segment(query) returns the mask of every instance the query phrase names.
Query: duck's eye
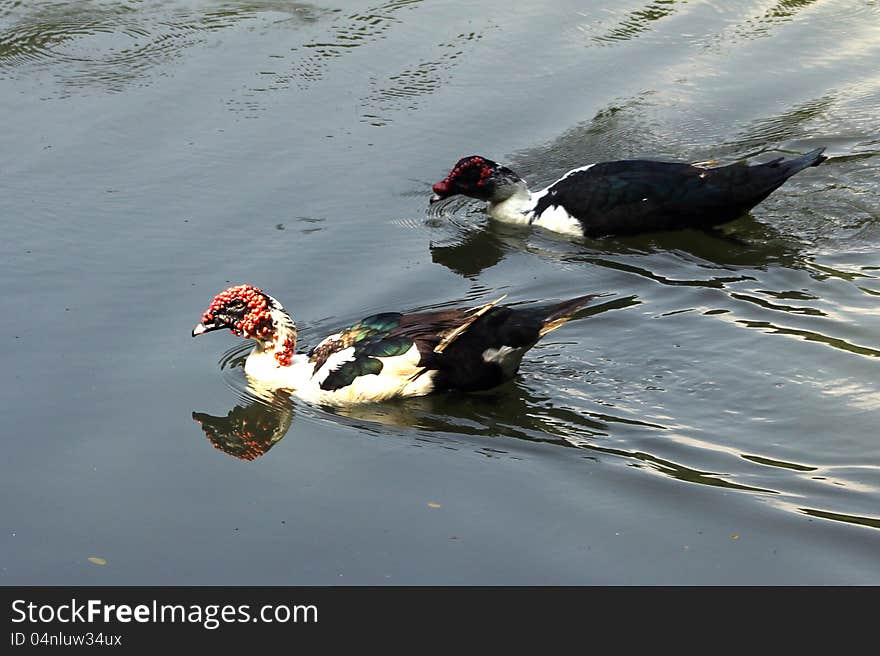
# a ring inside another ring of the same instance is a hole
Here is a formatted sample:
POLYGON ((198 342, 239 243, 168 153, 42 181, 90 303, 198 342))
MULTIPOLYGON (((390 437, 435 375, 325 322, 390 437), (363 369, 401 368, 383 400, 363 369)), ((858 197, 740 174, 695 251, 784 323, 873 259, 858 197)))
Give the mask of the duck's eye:
POLYGON ((244 301, 240 299, 234 299, 227 304, 227 310, 234 313, 242 311, 247 307, 244 301))

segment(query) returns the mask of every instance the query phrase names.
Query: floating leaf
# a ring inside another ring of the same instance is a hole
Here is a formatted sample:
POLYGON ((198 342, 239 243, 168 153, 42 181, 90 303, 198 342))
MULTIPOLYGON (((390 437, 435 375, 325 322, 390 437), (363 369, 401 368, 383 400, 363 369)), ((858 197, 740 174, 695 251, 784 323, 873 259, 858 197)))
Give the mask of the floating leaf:
POLYGON ((87 558, 88 561, 96 565, 102 565, 100 566, 106 565, 107 561, 104 558, 91 556, 87 558))
POLYGON ((440 508, 441 506, 441 504, 433 503, 434 502, 430 502, 426 505, 431 508, 440 508))

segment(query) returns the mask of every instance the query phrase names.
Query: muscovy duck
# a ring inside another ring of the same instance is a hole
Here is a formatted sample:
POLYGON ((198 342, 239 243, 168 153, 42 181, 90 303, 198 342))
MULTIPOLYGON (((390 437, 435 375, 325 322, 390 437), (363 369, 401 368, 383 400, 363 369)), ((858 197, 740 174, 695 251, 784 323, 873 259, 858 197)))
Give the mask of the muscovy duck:
POLYGON ((598 237, 607 235, 687 228, 709 228, 741 217, 799 171, 826 161, 822 147, 796 158, 790 159, 778 158, 762 164, 749 165, 743 162, 712 168, 707 165, 643 160, 626 160, 598 163, 571 170, 551 185, 534 193, 529 191, 525 181, 510 169, 481 156, 471 156, 460 159, 444 180, 433 185, 432 203, 460 194, 488 202, 489 217, 505 222, 540 226, 550 230, 577 236, 598 237))
POLYGON ((524 354, 543 336, 561 326, 596 295, 587 295, 536 308, 516 308, 496 305, 502 299, 474 308, 411 313, 388 312, 372 315, 324 339, 307 353, 296 354, 297 332, 294 322, 279 302, 257 287, 245 284, 228 288, 216 296, 192 331, 193 337, 226 328, 234 334, 254 340, 255 345, 245 362, 245 373, 263 387, 290 390, 305 401, 339 405, 425 395, 436 391, 451 390, 478 391, 492 388, 515 376, 524 354))

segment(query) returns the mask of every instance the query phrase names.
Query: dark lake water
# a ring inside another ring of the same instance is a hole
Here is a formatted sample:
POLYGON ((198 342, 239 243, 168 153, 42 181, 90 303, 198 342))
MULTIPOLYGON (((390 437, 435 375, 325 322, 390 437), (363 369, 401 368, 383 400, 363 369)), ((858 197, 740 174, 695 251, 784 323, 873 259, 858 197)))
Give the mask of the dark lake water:
POLYGON ((868 0, 455 2, 168 2, 0 2, 0 187, 4 456, 0 470, 0 582, 15 584, 880 584, 880 3, 868 0), (308 346, 339 326, 378 311, 478 304, 508 293, 508 302, 551 300, 586 293, 606 293, 585 316, 549 336, 526 357, 518 379, 486 395, 446 395, 335 412, 248 389, 241 367, 242 344, 228 333, 192 340, 190 330, 216 292, 243 281, 261 286, 290 309, 308 346), (490 224, 478 202, 428 209, 430 188, 461 155, 480 154, 510 165, 538 188, 576 165, 621 158, 764 160, 826 145, 829 162, 800 174, 720 236, 691 231, 579 242, 490 224))

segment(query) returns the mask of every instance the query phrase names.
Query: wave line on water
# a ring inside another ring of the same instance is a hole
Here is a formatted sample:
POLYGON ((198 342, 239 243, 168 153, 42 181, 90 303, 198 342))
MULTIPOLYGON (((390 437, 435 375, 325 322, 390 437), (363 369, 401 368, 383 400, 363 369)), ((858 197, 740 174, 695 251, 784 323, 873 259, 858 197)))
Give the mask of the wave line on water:
POLYGON ((738 320, 736 322, 746 327, 759 329, 768 334, 777 334, 801 338, 808 341, 821 343, 834 348, 854 354, 872 357, 880 357, 880 350, 853 344, 843 339, 830 337, 816 332, 806 330, 781 327, 766 321, 738 320))

